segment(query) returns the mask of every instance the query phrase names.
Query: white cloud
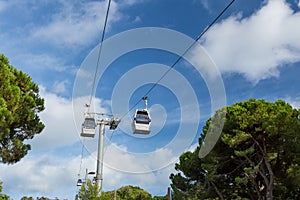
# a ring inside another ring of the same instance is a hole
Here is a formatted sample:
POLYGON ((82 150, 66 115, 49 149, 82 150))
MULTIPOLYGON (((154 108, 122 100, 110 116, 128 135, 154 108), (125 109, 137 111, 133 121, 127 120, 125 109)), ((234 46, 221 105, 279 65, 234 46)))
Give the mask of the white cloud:
POLYGON ((14 165, 1 165, 0 167, 1 171, 6 173, 1 174, 1 178, 4 183, 4 191, 8 194, 15 199, 19 199, 23 196, 46 196, 54 198, 55 196, 65 195, 61 198, 66 198, 73 199, 75 195, 74 190, 75 192, 76 178, 76 174, 79 168, 78 164, 80 160, 80 157, 69 158, 63 157, 58 157, 53 155, 45 154, 41 156, 34 156, 30 155, 14 165), (67 193, 71 196, 66 197, 67 193), (69 191, 66 193, 65 191, 69 191))
POLYGON ((128 0, 124 1, 120 0, 118 3, 122 6, 131 6, 139 3, 143 3, 147 1, 148 0, 128 0))
POLYGON ((53 92, 57 94, 65 94, 67 91, 67 86, 69 83, 69 81, 65 80, 63 81, 59 81, 61 82, 57 81, 55 82, 53 88, 53 92))
POLYGON ((187 151, 194 152, 199 145, 200 144, 196 143, 194 144, 193 144, 189 147, 187 151))
MULTIPOLYGON (((78 177, 77 175, 81 161, 80 156, 72 157, 61 157, 53 154, 37 155, 31 154, 15 165, 0 165, 1 176, 1 179, 4 183, 4 192, 17 199, 23 196, 28 195, 55 197, 73 199, 76 192, 76 182, 78 177)), ((174 171, 174 165, 170 165, 167 167, 158 171, 150 171, 146 173, 135 174, 113 169, 104 164, 104 177, 103 186, 105 191, 116 189, 125 185, 137 185, 155 194, 164 194, 164 193, 169 185, 169 174, 174 171)), ((129 168, 132 170, 150 169, 152 167, 156 167, 164 162, 164 158, 172 156, 171 150, 163 149, 157 152, 156 156, 150 156, 147 161, 138 159, 136 156, 129 153, 111 150, 108 150, 105 155, 105 160, 120 166, 121 167, 129 168)), ((82 160, 82 165, 80 174, 80 178, 84 178, 86 168, 90 171, 95 171, 96 163, 96 151, 82 160)), ((107 148, 110 149, 115 144, 112 144, 107 148)), ((123 146, 119 148, 126 150, 123 146)))
POLYGON ((207 0, 201 0, 200 2, 204 8, 210 12, 212 12, 212 11, 209 5, 209 1, 207 0))
MULTIPOLYGON (((76 54, 89 45, 94 45, 96 41, 99 41, 103 27, 104 19, 107 7, 107 1, 89 1, 71 0, 63 1, 59 0, 55 1, 48 0, 42 1, 22 1, 14 0, 6 1, 0 0, 0 12, 4 16, 8 13, 7 17, 3 17, 0 26, 7 31, 0 33, 0 41, 3 53, 7 55, 13 63, 17 63, 16 67, 26 67, 26 71, 32 72, 34 70, 54 70, 60 72, 68 72, 75 73, 73 62, 80 62, 81 57, 76 54)), ((124 5, 132 4, 137 1, 131 1, 127 3, 122 1, 118 2, 112 1, 109 16, 107 28, 107 32, 109 32, 112 24, 120 20, 124 19, 122 11, 124 5)))
POLYGON ((0 13, 6 9, 9 3, 8 1, 0 1, 0 13))
MULTIPOLYGON (((171 150, 163 148, 158 150, 151 154, 146 154, 142 155, 138 154, 133 154, 128 152, 126 147, 120 146, 116 148, 115 144, 110 144, 106 149, 104 159, 104 178, 103 185, 105 190, 113 190, 125 185, 137 185, 141 187, 154 194, 158 194, 165 191, 169 184, 169 176, 174 170, 174 163, 170 163, 166 166, 162 168, 165 164, 165 160, 170 160, 177 161, 177 158, 173 154, 171 150)), ((90 159, 89 163, 95 163, 96 153, 95 151, 88 159, 90 159)))
POLYGON ((74 74, 78 71, 77 70, 75 66, 67 65, 64 60, 52 55, 48 54, 39 54, 24 53, 14 56, 14 65, 19 68, 27 68, 26 72, 28 70, 32 71, 33 69, 36 70, 42 71, 43 70, 52 70, 56 72, 65 72, 69 73, 74 74))
POLYGON ((142 22, 142 20, 140 16, 136 16, 134 20, 133 19, 133 23, 138 23, 142 22))
POLYGON ((156 151, 142 154, 138 153, 132 153, 128 152, 127 148, 123 146, 118 146, 111 144, 106 149, 106 153, 104 161, 106 166, 121 172, 128 173, 141 174, 150 173, 156 171, 165 167, 172 163, 172 161, 177 160, 177 156, 175 156, 172 150, 164 148, 158 149, 156 151))
POLYGON ((233 16, 229 17, 213 27, 207 34, 203 41, 203 45, 207 50, 222 72, 234 72, 243 74, 249 80, 256 84, 260 80, 275 76, 279 76, 279 72, 278 68, 284 64, 300 61, 300 39, 299 41, 300 30, 296 24, 300 24, 300 12, 295 13, 284 0, 270 0, 262 8, 252 15, 246 18, 242 18, 241 15, 233 16))
MULTIPOLYGON (((107 6, 107 1, 95 2, 89 2, 81 3, 81 5, 76 7, 73 1, 68 1, 63 3, 60 11, 52 16, 50 21, 47 25, 35 28, 32 33, 33 38, 38 38, 53 43, 57 45, 62 45, 67 47, 80 46, 84 46, 89 45, 96 40, 94 39, 100 38, 100 34, 103 27, 107 6)), ((118 21, 120 19, 121 15, 118 9, 118 5, 113 1, 112 1, 109 14, 108 22, 108 29, 112 22, 118 21)))
POLYGON ((287 97, 286 96, 285 101, 290 104, 293 108, 299 109, 300 107, 300 99, 298 98, 287 97))
MULTIPOLYGON (((32 149, 37 150, 53 149, 64 146, 72 144, 79 140, 80 127, 83 120, 85 109, 86 98, 80 98, 71 100, 61 97, 54 93, 50 93, 45 91, 46 90, 41 86, 41 95, 45 100, 45 110, 42 112, 40 114, 41 121, 45 124, 44 130, 32 140, 30 142, 32 146, 32 149), (74 110, 72 103, 74 103, 74 106, 78 109, 74 110)), ((107 112, 102 106, 104 102, 99 99, 95 99, 92 109, 98 112, 107 112)))
POLYGON ((44 130, 31 141, 30 141, 32 145, 32 149, 38 150, 43 149, 49 149, 66 145, 73 143, 79 139, 73 120, 72 105, 70 100, 60 97, 53 93, 47 93, 43 87, 41 87, 41 95, 45 100, 45 110, 39 115, 45 126, 44 130))
MULTIPOLYGON (((78 52, 81 47, 88 47, 100 39, 105 19, 108 1, 91 1, 69 0, 62 1, 60 0, 52 1, 48 0, 42 1, 22 1, 14 0, 6 1, 0 0, 0 13, 6 12, 12 15, 6 18, 1 21, 4 29, 7 29, 4 24, 13 24, 13 29, 9 27, 8 31, 1 33, 0 36, 1 42, 7 44, 5 49, 11 49, 14 45, 16 49, 25 48, 28 52, 28 46, 37 46, 46 45, 38 50, 43 50, 51 46, 60 49, 68 48, 78 52)), ((144 0, 131 0, 129 1, 112 1, 110 7, 107 26, 107 32, 109 32, 112 24, 118 21, 129 18, 124 17, 123 9, 138 3, 144 2, 144 0)))

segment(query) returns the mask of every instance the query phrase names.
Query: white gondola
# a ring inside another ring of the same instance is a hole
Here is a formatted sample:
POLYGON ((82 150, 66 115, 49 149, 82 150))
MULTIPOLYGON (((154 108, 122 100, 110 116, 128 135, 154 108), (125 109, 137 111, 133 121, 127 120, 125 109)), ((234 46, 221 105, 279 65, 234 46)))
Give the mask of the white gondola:
POLYGON ((81 179, 78 179, 77 184, 77 186, 82 186, 83 182, 81 179))
POLYGON ((81 136, 84 137, 93 137, 95 136, 96 122, 94 118, 92 117, 86 117, 83 124, 82 125, 82 129, 81 136))
POLYGON ((149 134, 150 132, 151 119, 150 115, 148 111, 147 104, 147 97, 143 97, 144 102, 145 100, 146 108, 141 110, 136 110, 133 120, 132 125, 133 133, 136 134, 149 134))
POLYGON ((132 125, 133 133, 136 134, 149 134, 150 132, 151 119, 149 113, 147 109, 142 109, 144 110, 136 110, 133 121, 132 125))

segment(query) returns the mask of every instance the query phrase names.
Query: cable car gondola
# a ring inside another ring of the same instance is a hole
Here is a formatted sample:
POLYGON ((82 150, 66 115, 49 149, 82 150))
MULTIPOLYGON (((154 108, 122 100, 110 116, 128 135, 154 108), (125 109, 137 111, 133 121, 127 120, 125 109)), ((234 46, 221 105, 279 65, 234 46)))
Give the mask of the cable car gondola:
POLYGON ((83 124, 82 125, 82 129, 81 136, 84 137, 93 137, 95 136, 96 122, 94 118, 92 117, 86 117, 83 124))
POLYGON ((77 184, 77 186, 82 186, 83 182, 82 179, 78 179, 77 184))
POLYGON ((143 97, 143 101, 144 100, 146 104, 146 109, 136 110, 133 120, 132 125, 133 133, 136 134, 148 134, 150 133, 150 129, 151 121, 150 115, 147 108, 147 97, 143 97))

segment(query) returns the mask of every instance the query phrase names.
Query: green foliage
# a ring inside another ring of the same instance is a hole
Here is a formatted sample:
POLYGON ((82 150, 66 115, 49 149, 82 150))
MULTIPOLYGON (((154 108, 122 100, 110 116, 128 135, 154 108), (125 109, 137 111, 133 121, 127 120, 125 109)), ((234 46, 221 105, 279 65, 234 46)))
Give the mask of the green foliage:
POLYGON ((151 199, 154 200, 168 200, 167 194, 166 196, 155 196, 151 199))
POLYGON ((252 146, 244 150, 234 150, 234 154, 238 157, 246 157, 253 154, 255 150, 254 147, 255 146, 252 146))
POLYGON ((28 197, 24 196, 26 197, 22 197, 21 200, 34 200, 34 198, 32 197, 28 197))
POLYGON ((38 197, 37 200, 51 200, 49 198, 45 197, 38 197))
POLYGON ((76 199, 85 200, 85 199, 90 200, 110 200, 115 198, 116 196, 116 200, 167 200, 167 198, 165 195, 164 197, 156 196, 152 198, 151 194, 137 186, 125 186, 120 188, 115 191, 113 191, 101 192, 101 197, 97 197, 97 189, 98 187, 96 183, 94 184, 89 180, 88 180, 86 185, 82 185, 76 199))
POLYGON ((34 135, 39 133, 43 130, 44 126, 37 114, 43 110, 44 110, 44 101, 38 94, 39 90, 38 86, 34 83, 28 75, 10 65, 8 59, 2 54, 0 54, 0 157, 3 163, 15 163, 25 156, 30 148, 30 144, 24 144, 23 141, 28 139, 32 139, 34 135))
POLYGON ((248 182, 247 177, 235 177, 235 182, 236 184, 240 184, 247 185, 248 182))
POLYGON ((203 133, 199 140, 199 147, 193 152, 187 152, 181 155, 179 161, 174 168, 179 172, 170 176, 174 193, 176 199, 287 199, 298 199, 300 195, 300 123, 298 118, 300 111, 292 108, 289 104, 281 100, 271 103, 264 100, 259 100, 251 99, 219 110, 211 119, 207 120, 206 124, 203 128, 203 133), (227 114, 221 136, 214 148, 206 157, 201 159, 197 156, 202 145, 210 141, 203 141, 211 125, 214 128, 220 126, 213 123, 215 118, 219 118, 226 109, 227 114))
POLYGON ((2 190, 2 183, 0 180, 0 200, 8 200, 11 198, 7 195, 3 194, 1 194, 2 190))
POLYGON ((98 185, 97 183, 93 184, 91 180, 87 180, 86 184, 83 184, 80 189, 78 197, 82 200, 89 199, 97 200, 98 199, 100 200, 100 197, 98 197, 98 193, 99 189, 98 190, 98 185))
POLYGON ((152 199, 151 194, 150 194, 146 191, 136 186, 124 186, 117 190, 117 195, 120 199, 129 200, 150 200, 152 199))

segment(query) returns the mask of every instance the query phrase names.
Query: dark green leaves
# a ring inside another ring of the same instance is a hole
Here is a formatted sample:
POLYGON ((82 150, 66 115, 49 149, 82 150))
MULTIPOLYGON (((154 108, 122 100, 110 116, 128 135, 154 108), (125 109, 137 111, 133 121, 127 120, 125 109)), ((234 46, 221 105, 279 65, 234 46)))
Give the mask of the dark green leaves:
POLYGON ((22 143, 28 139, 32 139, 34 135, 39 133, 43 130, 44 126, 39 117, 38 113, 44 110, 44 101, 38 94, 39 90, 37 85, 32 81, 31 77, 10 65, 7 58, 1 54, 0 57, 0 157, 2 158, 2 162, 7 163, 14 163, 18 161, 26 155, 28 150, 30 150, 30 145, 22 143))
POLYGON ((293 109, 290 105, 283 101, 279 100, 273 103, 262 100, 249 99, 248 101, 237 103, 226 108, 226 120, 219 140, 212 151, 205 157, 197 160, 195 157, 198 153, 198 149, 208 141, 203 141, 211 125, 211 120, 217 117, 224 108, 216 112, 214 116, 206 122, 206 126, 203 127, 203 133, 199 141, 199 147, 193 152, 187 152, 182 154, 175 168, 179 173, 170 175, 172 186, 177 199, 191 199, 195 198, 202 199, 282 199, 298 199, 300 194, 300 125, 298 117, 300 113, 299 110, 293 109))

